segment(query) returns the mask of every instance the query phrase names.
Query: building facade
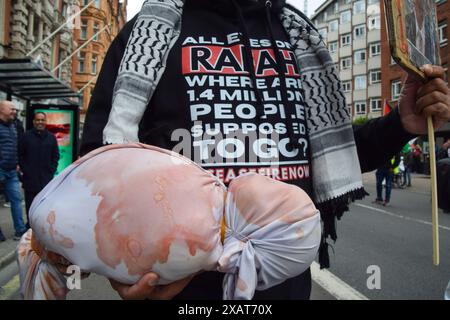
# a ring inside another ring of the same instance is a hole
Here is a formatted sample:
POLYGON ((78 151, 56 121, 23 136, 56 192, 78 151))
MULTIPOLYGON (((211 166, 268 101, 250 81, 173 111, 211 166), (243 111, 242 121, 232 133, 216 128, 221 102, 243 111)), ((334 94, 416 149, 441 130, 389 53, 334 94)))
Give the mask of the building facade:
MULTIPOLYGON (((0 0, 0 59, 5 58, 22 58, 26 56, 37 46, 42 43, 44 44, 30 56, 43 64, 44 68, 51 71, 63 61, 71 54, 73 48, 72 37, 72 30, 69 25, 62 29, 57 35, 45 42, 42 41, 56 29, 66 21, 70 0, 0 0)), ((71 64, 67 63, 53 72, 54 75, 70 85, 72 75, 71 64)))
POLYGON ((381 116, 383 103, 381 83, 382 66, 381 51, 381 15, 380 0, 327 0, 316 11, 312 18, 313 22, 326 41, 332 58, 339 71, 347 103, 352 110, 353 118, 366 117, 372 118, 381 116))
MULTIPOLYGON (((127 1, 111 0, 96 0, 82 13, 79 21, 79 25, 74 31, 74 40, 78 49, 82 47, 72 59, 72 67, 73 71, 72 86, 74 90, 82 92, 83 96, 81 122, 84 122, 84 115, 88 107, 91 94, 95 86, 98 74, 100 70, 108 49, 113 40, 127 21, 127 13, 126 11, 127 1)), ((82 8, 91 3, 91 0, 80 0, 78 5, 82 8)))

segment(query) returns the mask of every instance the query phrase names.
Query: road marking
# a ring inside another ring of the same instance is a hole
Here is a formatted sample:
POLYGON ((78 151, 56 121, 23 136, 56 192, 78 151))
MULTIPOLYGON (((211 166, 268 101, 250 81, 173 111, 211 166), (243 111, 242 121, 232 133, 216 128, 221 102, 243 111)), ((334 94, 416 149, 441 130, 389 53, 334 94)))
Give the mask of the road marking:
MULTIPOLYGON (((398 214, 395 214, 385 210, 362 204, 356 203, 353 205, 357 206, 375 211, 394 217, 399 218, 406 220, 424 224, 432 226, 432 223, 424 220, 412 218, 398 214)), ((450 231, 450 228, 445 226, 439 225, 439 228, 441 228, 445 230, 450 231)))
POLYGON ((333 296, 338 300, 369 300, 367 297, 349 285, 329 271, 325 269, 321 270, 319 265, 317 262, 313 262, 311 266, 311 270, 312 280, 333 296))
POLYGON ((13 298, 15 294, 19 291, 20 285, 20 281, 19 276, 17 273, 5 286, 1 287, 2 289, 0 293, 0 300, 9 300, 13 298))

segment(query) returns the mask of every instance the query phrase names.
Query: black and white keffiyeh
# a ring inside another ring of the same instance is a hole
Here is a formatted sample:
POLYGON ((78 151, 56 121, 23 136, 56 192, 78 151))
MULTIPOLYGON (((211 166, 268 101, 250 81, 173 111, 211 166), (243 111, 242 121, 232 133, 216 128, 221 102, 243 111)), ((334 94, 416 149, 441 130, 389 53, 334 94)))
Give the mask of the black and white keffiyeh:
MULTIPOLYGON (((292 7, 287 5, 283 9, 280 15, 280 19, 293 45, 299 66, 307 111, 307 121, 311 153, 313 199, 321 213, 321 217, 324 224, 319 259, 322 267, 329 267, 326 238, 337 239, 335 223, 348 208, 349 203, 357 199, 361 199, 366 194, 363 188, 361 172, 352 128, 350 111, 347 107, 335 65, 322 38, 305 16, 292 7)), ((116 144, 138 142, 138 127, 151 98, 165 69, 169 52, 179 37, 182 25, 181 20, 185 0, 146 0, 142 8, 132 31, 119 71, 114 90, 112 109, 106 126, 103 133, 104 144, 116 144)))

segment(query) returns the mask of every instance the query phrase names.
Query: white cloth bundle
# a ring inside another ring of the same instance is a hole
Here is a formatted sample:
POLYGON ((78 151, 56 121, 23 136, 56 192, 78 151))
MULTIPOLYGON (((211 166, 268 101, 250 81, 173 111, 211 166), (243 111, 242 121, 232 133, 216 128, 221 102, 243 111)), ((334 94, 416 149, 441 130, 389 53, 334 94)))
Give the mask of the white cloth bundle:
POLYGON ((204 270, 216 270, 226 273, 224 284, 224 299, 252 299, 255 289, 262 290, 280 283, 305 271, 315 258, 320 242, 321 233, 319 213, 306 193, 299 188, 256 174, 247 174, 234 179, 227 188, 213 175, 188 159, 170 151, 142 144, 109 145, 96 150, 74 163, 48 184, 33 202, 30 212, 32 230, 23 236, 18 248, 18 255, 21 278, 21 291, 25 299, 53 299, 64 298, 66 293, 64 269, 68 264, 75 264, 83 271, 96 273, 126 284, 136 283, 143 274, 153 271, 160 276, 159 284, 167 284, 204 270), (224 240, 220 237, 223 224, 225 228, 224 240))

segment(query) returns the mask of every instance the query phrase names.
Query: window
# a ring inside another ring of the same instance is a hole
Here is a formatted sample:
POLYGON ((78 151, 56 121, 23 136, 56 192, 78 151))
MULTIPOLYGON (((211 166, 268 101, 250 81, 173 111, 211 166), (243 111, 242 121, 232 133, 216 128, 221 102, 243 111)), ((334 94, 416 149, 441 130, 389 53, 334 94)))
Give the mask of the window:
MULTIPOLYGON (((67 10, 68 12, 68 8, 67 4, 63 3, 62 5, 62 9, 61 12, 62 16, 66 18, 68 15, 67 10)), ((56 1, 55 5, 58 6, 58 4, 56 1)))
POLYGON ((368 4, 370 5, 371 4, 379 4, 379 0, 368 0, 368 4))
POLYGON ((343 58, 341 61, 341 69, 343 70, 350 69, 352 64, 352 60, 351 57, 346 57, 348 58, 343 58))
POLYGON ((366 62, 366 49, 362 50, 355 51, 354 56, 355 65, 356 64, 361 64, 366 62))
POLYGON ((366 102, 362 101, 358 101, 360 102, 355 102, 355 113, 358 114, 366 114, 366 102))
POLYGON ((368 22, 368 24, 369 30, 373 30, 377 29, 377 30, 381 29, 381 21, 380 16, 372 16, 374 17, 369 17, 368 22))
POLYGON ((355 90, 362 90, 366 89, 367 85, 367 77, 364 75, 360 75, 362 76, 356 76, 355 79, 355 90))
POLYGON ((342 82, 342 88, 343 92, 351 92, 352 82, 350 81, 344 81, 346 82, 342 82))
POLYGON ((445 21, 444 23, 440 23, 438 28, 439 38, 441 46, 446 45, 448 41, 447 34, 447 24, 445 21))
POLYGON ((346 34, 341 36, 341 47, 343 47, 351 45, 351 34, 346 34))
MULTIPOLYGON (((60 49, 59 51, 58 49, 57 64, 58 65, 63 61, 65 54, 64 56, 64 51, 60 49)), ((57 77, 60 78, 62 77, 62 68, 59 68, 57 71, 57 77)))
POLYGON ((329 25, 329 30, 330 32, 334 32, 338 31, 338 24, 339 26, 338 20, 334 20, 330 22, 329 25))
POLYGON ((337 52, 338 46, 338 42, 333 42, 329 43, 329 49, 330 53, 334 53, 337 52))
POLYGON ((334 64, 335 71, 339 71, 339 63, 337 62, 335 63, 334 64))
POLYGON ((401 81, 399 80, 395 80, 391 82, 391 92, 392 100, 395 101, 399 99, 401 92, 401 81))
POLYGON ((96 8, 100 8, 100 0, 95 0, 95 6, 96 8))
POLYGON ((97 22, 94 23, 93 31, 94 35, 94 39, 92 40, 97 41, 98 41, 98 37, 97 33, 99 32, 99 26, 97 22))
POLYGON ((370 108, 371 112, 376 112, 381 111, 382 107, 382 100, 379 98, 373 98, 371 99, 370 100, 370 108))
POLYGON ((365 0, 357 0, 359 1, 355 1, 353 5, 353 10, 355 14, 365 13, 365 0))
POLYGON ((370 71, 370 83, 373 84, 380 83, 381 81, 381 70, 372 70, 374 71, 370 71))
POLYGON ((370 56, 372 57, 377 56, 381 54, 381 43, 377 42, 378 43, 374 43, 370 44, 370 56))
POLYGON ((39 16, 35 15, 34 14, 34 18, 33 31, 32 29, 33 33, 34 40, 36 44, 42 41, 39 39, 39 35, 40 37, 41 35, 39 31, 40 20, 39 16))
POLYGON ((91 67, 91 73, 93 74, 97 74, 97 55, 93 54, 92 58, 91 67))
POLYGON ((334 5, 334 13, 337 13, 339 10, 339 5, 337 1, 336 1, 334 5))
POLYGON ((354 28, 354 34, 355 38, 361 38, 365 36, 365 25, 363 24, 364 25, 359 25, 354 28))
POLYGON ((349 10, 341 12, 340 16, 341 24, 350 23, 351 21, 351 12, 352 11, 349 10))
POLYGON ((323 28, 318 30, 320 35, 321 35, 324 40, 328 39, 327 38, 327 28, 323 28))
POLYGON ((87 38, 87 22, 84 20, 82 20, 81 24, 80 39, 82 40, 86 40, 87 38))
POLYGON ((78 55, 78 72, 80 73, 84 73, 85 71, 85 62, 86 54, 83 52, 79 52, 78 55))

